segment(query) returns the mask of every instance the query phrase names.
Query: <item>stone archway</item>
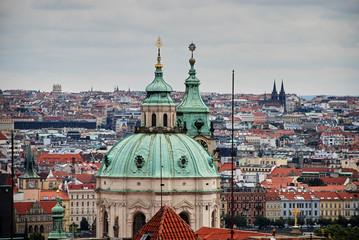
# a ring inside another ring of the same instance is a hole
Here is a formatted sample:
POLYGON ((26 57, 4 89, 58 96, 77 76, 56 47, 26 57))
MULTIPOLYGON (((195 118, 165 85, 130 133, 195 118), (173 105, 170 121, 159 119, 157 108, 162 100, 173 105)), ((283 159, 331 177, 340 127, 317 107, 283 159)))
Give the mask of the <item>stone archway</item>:
POLYGON ((28 232, 29 230, 29 233, 31 233, 33 232, 33 228, 30 224, 29 228, 28 232))
POLYGON ((39 226, 35 225, 34 230, 34 232, 38 232, 38 227, 39 226))
POLYGON ((44 233, 44 226, 42 224, 40 227, 40 233, 44 233))
POLYGON ((184 212, 182 212, 178 215, 189 225, 190 225, 190 221, 188 213, 184 212))
POLYGON ((144 214, 140 212, 134 215, 133 226, 133 237, 142 227, 143 226, 144 226, 146 222, 146 218, 144 214))

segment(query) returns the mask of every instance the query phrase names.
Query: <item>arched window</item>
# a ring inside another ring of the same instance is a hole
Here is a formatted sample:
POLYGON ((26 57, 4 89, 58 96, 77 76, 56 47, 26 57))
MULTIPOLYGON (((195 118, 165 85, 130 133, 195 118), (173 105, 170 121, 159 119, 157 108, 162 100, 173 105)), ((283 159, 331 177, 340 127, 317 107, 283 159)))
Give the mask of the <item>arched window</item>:
POLYGON ((155 127, 156 125, 156 115, 154 112, 152 115, 152 126, 155 127))
POLYGON ((215 225, 215 211, 212 211, 211 218, 211 227, 213 227, 214 229, 215 225))
POLYGON ((104 216, 103 220, 104 218, 103 225, 103 234, 104 236, 108 236, 108 215, 107 211, 104 212, 104 216))
POLYGON ((42 224, 40 227, 40 233, 44 233, 44 226, 42 224))
POLYGON ((32 233, 33 232, 33 228, 30 224, 29 229, 29 233, 32 233))
POLYGON ((184 212, 182 212, 178 215, 189 225, 190 225, 189 220, 188 214, 184 212))
POLYGON ((145 219, 146 219, 144 214, 140 213, 137 213, 134 218, 133 225, 133 237, 145 224, 145 219))
POLYGON ((163 117, 163 126, 166 127, 168 126, 168 119, 167 114, 164 114, 163 117))
POLYGON ((39 226, 35 225, 34 230, 36 232, 38 232, 38 227, 39 226))
POLYGON ((144 126, 146 126, 146 113, 144 113, 144 126))

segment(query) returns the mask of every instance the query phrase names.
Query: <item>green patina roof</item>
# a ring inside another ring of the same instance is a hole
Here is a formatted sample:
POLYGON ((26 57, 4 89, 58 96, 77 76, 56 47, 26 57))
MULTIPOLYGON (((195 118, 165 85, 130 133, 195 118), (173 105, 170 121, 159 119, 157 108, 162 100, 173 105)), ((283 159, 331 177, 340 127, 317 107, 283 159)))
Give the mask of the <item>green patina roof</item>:
POLYGON ((175 105, 175 103, 171 97, 170 93, 173 91, 171 86, 164 81, 163 76, 162 68, 161 59, 160 55, 158 55, 158 61, 156 65, 154 66, 156 67, 155 76, 154 80, 146 87, 147 96, 146 97, 141 105, 175 105))
POLYGON ((191 69, 189 71, 189 75, 190 75, 185 81, 186 88, 184 96, 181 102, 178 106, 177 108, 177 112, 184 112, 182 113, 189 112, 194 112, 209 113, 209 109, 208 108, 204 103, 200 95, 199 90, 200 81, 196 76, 196 71, 194 68, 195 59, 191 58, 189 61, 191 65, 191 69))
POLYGON ((56 215, 56 214, 60 214, 64 213, 65 210, 64 209, 60 204, 60 199, 61 198, 57 197, 57 201, 56 205, 52 208, 52 213, 56 215))
POLYGON ((184 96, 181 102, 177 107, 177 122, 181 127, 186 121, 186 126, 188 130, 187 134, 190 136, 199 135, 211 135, 210 127, 209 114, 209 108, 205 104, 202 99, 200 95, 199 89, 200 81, 196 76, 196 70, 194 69, 195 59, 191 58, 189 61, 191 66, 189 73, 189 77, 185 81, 186 88, 184 96), (200 128, 198 124, 195 123, 200 123, 200 128))
POLYGON ((38 176, 34 169, 34 159, 32 155, 31 154, 31 145, 29 144, 27 156, 26 154, 25 159, 25 170, 21 176, 18 177, 21 178, 27 178, 29 179, 40 178, 40 176, 38 176))
POLYGON ((161 178, 161 170, 160 166, 162 160, 162 178, 172 178, 195 177, 202 178, 211 177, 219 177, 218 171, 211 155, 195 140, 185 134, 167 133, 139 133, 127 137, 116 144, 107 154, 108 160, 103 160, 97 176, 100 177, 114 177, 157 178, 161 178))

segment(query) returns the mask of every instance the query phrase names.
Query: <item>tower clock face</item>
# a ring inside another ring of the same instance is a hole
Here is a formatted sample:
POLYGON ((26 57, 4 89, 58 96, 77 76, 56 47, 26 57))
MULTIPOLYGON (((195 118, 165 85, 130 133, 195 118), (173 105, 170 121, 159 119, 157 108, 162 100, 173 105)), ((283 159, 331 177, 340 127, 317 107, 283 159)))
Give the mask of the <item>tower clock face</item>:
POLYGON ((201 139, 196 140, 207 150, 208 150, 208 147, 207 142, 201 139))
POLYGON ((34 182, 30 182, 29 184, 29 188, 34 188, 35 187, 35 183, 34 182))

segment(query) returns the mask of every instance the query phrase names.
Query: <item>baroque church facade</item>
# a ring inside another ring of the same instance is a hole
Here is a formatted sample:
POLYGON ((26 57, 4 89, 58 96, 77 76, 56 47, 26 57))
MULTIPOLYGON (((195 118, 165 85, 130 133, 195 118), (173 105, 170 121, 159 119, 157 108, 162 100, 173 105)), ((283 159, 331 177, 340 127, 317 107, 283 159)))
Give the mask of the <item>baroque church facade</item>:
POLYGON ((97 176, 96 203, 97 210, 96 231, 97 237, 107 236, 117 238, 131 238, 148 221, 152 218, 159 209, 165 204, 172 207, 195 231, 204 226, 209 227, 220 227, 220 178, 213 155, 215 141, 213 135, 213 128, 209 120, 209 110, 202 100, 199 93, 199 84, 194 67, 195 61, 193 57, 194 44, 189 45, 192 52, 189 75, 185 82, 186 90, 182 101, 177 107, 171 96, 172 88, 164 81, 163 76, 160 49, 162 44, 159 38, 157 42, 158 53, 154 80, 146 88, 147 95, 141 106, 141 126, 136 127, 134 134, 119 141, 106 155, 103 160, 97 176))

